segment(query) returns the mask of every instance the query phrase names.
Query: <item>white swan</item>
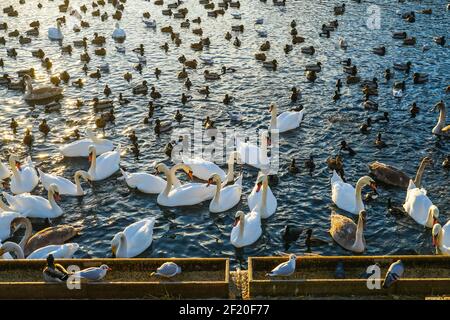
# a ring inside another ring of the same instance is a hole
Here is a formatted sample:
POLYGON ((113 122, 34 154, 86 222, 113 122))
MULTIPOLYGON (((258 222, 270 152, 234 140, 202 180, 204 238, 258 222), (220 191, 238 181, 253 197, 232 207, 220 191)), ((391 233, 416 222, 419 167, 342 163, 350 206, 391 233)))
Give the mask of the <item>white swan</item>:
POLYGON ((182 155, 182 159, 183 163, 189 166, 192 170, 194 176, 198 178, 203 180, 207 180, 214 174, 218 174, 221 180, 227 183, 233 182, 234 178, 234 165, 235 161, 239 156, 238 152, 234 151, 230 155, 227 161, 228 167, 228 175, 216 164, 210 161, 205 160, 201 158, 189 158, 186 156, 182 155))
POLYGON ((261 217, 259 211, 253 211, 249 213, 245 214, 241 211, 238 211, 235 215, 235 221, 230 236, 230 241, 234 246, 238 248, 250 245, 257 241, 262 234, 261 223, 261 217))
POLYGON ((446 107, 444 102, 440 100, 440 102, 436 104, 435 109, 439 109, 440 112, 437 124, 436 125, 432 130, 432 134, 439 135, 450 136, 450 125, 446 125, 446 107))
POLYGON ((76 243, 67 243, 62 245, 49 245, 38 249, 32 252, 26 259, 46 259, 49 254, 52 254, 55 259, 68 259, 72 258, 75 252, 79 249, 79 245, 76 243))
MULTIPOLYGON (((216 187, 202 183, 188 183, 172 189, 173 183, 172 173, 174 174, 178 169, 182 169, 184 171, 192 178, 192 170, 189 166, 180 163, 174 166, 170 170, 171 174, 166 175, 167 183, 166 188, 157 196, 157 203, 163 206, 171 207, 178 206, 187 206, 194 205, 213 198, 216 187)), ((155 167, 158 172, 163 172, 160 164, 155 167)))
POLYGON ((331 215, 331 226, 329 231, 333 239, 341 246, 345 249, 357 253, 361 253, 365 251, 366 244, 365 239, 363 233, 364 226, 366 218, 366 212, 362 210, 359 214, 358 222, 357 224, 351 219, 342 215, 337 214, 333 211, 331 215))
POLYGON ((260 147, 252 143, 246 142, 241 141, 237 136, 235 139, 236 149, 242 162, 254 167, 258 169, 265 169, 270 167, 270 159, 267 155, 268 132, 263 130, 260 134, 260 147))
POLYGON ((10 238, 11 234, 11 222, 16 218, 21 217, 21 214, 17 212, 11 211, 2 211, 4 212, 0 212, 0 242, 10 238))
POLYGON ((23 251, 21 247, 17 244, 13 242, 6 242, 2 244, 0 241, 0 260, 14 260, 13 256, 11 256, 10 252, 14 253, 17 259, 23 259, 24 257, 23 251))
POLYGON ((6 165, 2 162, 0 162, 0 181, 2 181, 8 179, 11 175, 12 174, 11 172, 6 165))
POLYGON ((433 244, 436 248, 436 253, 439 254, 446 255, 450 255, 450 219, 443 227, 439 224, 438 223, 433 226, 432 232, 433 240, 433 244))
POLYGON ((405 201, 403 205, 404 210, 418 223, 431 229, 439 216, 439 211, 438 209, 427 196, 427 191, 423 188, 417 188, 413 181, 410 180, 405 201))
POLYGON ((61 154, 66 157, 87 157, 89 154, 89 146, 94 145, 96 149, 97 154, 100 155, 106 152, 114 150, 114 145, 110 140, 98 138, 92 130, 88 129, 86 131, 87 138, 75 141, 66 145, 62 146, 60 149, 61 154))
POLYGON ((298 128, 303 118, 304 110, 298 111, 286 111, 277 116, 278 108, 276 104, 272 103, 269 108, 269 111, 271 114, 270 130, 274 130, 278 129, 280 133, 288 131, 293 129, 298 128))
POLYGON ((208 185, 214 183, 216 184, 216 191, 214 197, 211 201, 209 207, 210 212, 216 213, 226 211, 232 208, 237 205, 240 201, 242 192, 242 173, 233 185, 226 186, 226 181, 222 182, 218 174, 213 174, 208 180, 208 185))
POLYGON ((58 217, 62 215, 63 211, 58 205, 55 201, 60 199, 58 188, 56 185, 50 185, 48 192, 48 200, 40 196, 37 196, 26 193, 13 196, 4 192, 3 191, 3 195, 7 201, 12 211, 18 212, 25 217, 32 218, 47 218, 49 219, 58 217))
POLYGON ((268 184, 268 176, 260 172, 254 187, 252 191, 248 197, 248 203, 250 211, 259 210, 261 215, 261 219, 266 219, 273 215, 277 208, 277 200, 273 194, 269 185, 268 184), (262 187, 262 193, 260 191, 262 187))
POLYGON ((360 212, 365 210, 361 194, 363 186, 369 185, 376 192, 376 185, 374 180, 368 176, 361 177, 358 181, 356 185, 356 189, 349 184, 344 182, 340 176, 333 169, 333 175, 331 179, 332 197, 332 201, 341 209, 354 214, 358 214, 360 212))
POLYGON ((82 178, 86 181, 89 181, 90 177, 86 171, 80 170, 76 171, 74 175, 74 179, 75 183, 74 183, 69 180, 65 178, 50 174, 45 173, 38 169, 39 174, 42 184, 47 191, 52 184, 57 185, 60 195, 79 196, 85 196, 85 191, 81 188, 80 178, 82 178))
POLYGON ((122 41, 126 39, 126 34, 124 30, 120 28, 119 22, 115 24, 115 29, 112 35, 113 40, 122 41))
POLYGON ((110 151, 103 154, 97 157, 96 154, 96 149, 94 145, 89 146, 89 160, 91 164, 88 173, 92 181, 98 181, 103 180, 109 177, 121 168, 119 168, 120 158, 120 145, 117 146, 115 151, 110 151))
MULTIPOLYGON (((137 189, 141 192, 149 194, 158 194, 162 192, 167 185, 167 181, 158 176, 143 172, 131 173, 125 172, 124 170, 120 169, 124 179, 130 188, 137 189)), ((181 186, 181 183, 175 175, 176 174, 171 173, 167 166, 161 163, 160 169, 165 175, 172 174, 172 178, 173 184, 175 188, 181 186)))
POLYGON ((57 27, 50 27, 48 30, 48 36, 50 40, 56 40, 58 41, 63 40, 64 37, 61 31, 61 24, 58 20, 57 25, 57 27))
POLYGON ((132 258, 142 253, 151 245, 152 241, 153 233, 153 229, 155 222, 155 218, 147 218, 133 223, 125 228, 123 232, 120 232, 115 235, 111 242, 111 246, 113 254, 117 258, 132 258))
POLYGON ((9 163, 12 173, 11 181, 10 184, 11 192, 15 194, 27 193, 32 191, 38 185, 39 179, 33 163, 31 157, 27 157, 24 166, 22 166, 17 156, 11 155, 9 158, 9 163))

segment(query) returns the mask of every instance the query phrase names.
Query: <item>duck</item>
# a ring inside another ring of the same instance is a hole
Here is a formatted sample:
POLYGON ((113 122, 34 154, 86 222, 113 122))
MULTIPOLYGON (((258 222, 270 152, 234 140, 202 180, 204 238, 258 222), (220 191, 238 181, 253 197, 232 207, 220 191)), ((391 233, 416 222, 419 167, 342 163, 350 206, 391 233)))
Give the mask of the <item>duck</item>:
POLYGON ((387 147, 387 144, 383 141, 381 137, 381 133, 379 133, 378 132, 377 137, 374 143, 376 147, 380 148, 384 148, 387 147))
POLYGON ((124 74, 124 79, 128 82, 130 82, 132 79, 132 74, 129 72, 128 72, 124 74))
MULTIPOLYGON (((158 176, 143 172, 131 173, 127 172, 121 168, 120 170, 126 183, 130 188, 139 190, 140 192, 148 194, 160 194, 166 187, 167 181, 158 176)), ((162 172, 167 175, 171 174, 168 168, 164 164, 160 164, 159 169, 162 172)), ((177 187, 181 186, 181 184, 177 177, 173 173, 172 178, 174 183, 173 187, 177 187)))
POLYGON ((428 76, 427 74, 419 73, 414 73, 413 76, 413 83, 416 84, 422 84, 428 82, 428 76))
POLYGON ((13 58, 17 57, 17 52, 15 48, 10 48, 12 49, 7 49, 7 53, 8 57, 12 57, 13 58))
POLYGON ((112 37, 115 41, 122 42, 126 39, 126 34, 124 30, 120 28, 119 22, 115 24, 115 29, 113 33, 112 32, 112 37))
POLYGON ((307 248, 309 248, 313 246, 318 246, 330 244, 328 242, 322 239, 318 238, 312 236, 313 230, 309 228, 309 229, 306 230, 306 235, 305 244, 307 248))
POLYGON ((350 218, 340 215, 333 211, 330 218, 331 220, 331 226, 329 231, 331 236, 335 242, 345 249, 352 252, 357 253, 363 253, 365 250, 366 244, 363 232, 366 219, 366 212, 362 209, 359 213, 358 222, 356 225, 350 218))
POLYGON ((31 130, 28 128, 27 128, 23 139, 23 143, 27 146, 31 148, 32 143, 33 145, 34 138, 32 134, 31 135, 31 130))
POLYGON ((89 157, 89 146, 94 145, 96 150, 96 154, 100 155, 106 152, 112 151, 114 148, 112 141, 105 139, 100 138, 96 136, 94 132, 90 129, 86 129, 86 138, 72 142, 61 147, 60 148, 60 153, 65 157, 89 157))
POLYGON ((272 216, 276 212, 277 206, 277 200, 273 194, 269 185, 269 180, 267 175, 261 172, 260 172, 257 179, 252 191, 248 197, 248 204, 250 211, 256 211, 260 212, 261 219, 266 219, 272 216), (262 193, 260 191, 262 187, 262 193))
POLYGON ((161 94, 157 91, 156 92, 156 88, 153 86, 151 87, 151 91, 150 95, 153 99, 157 99, 161 98, 161 94))
POLYGON ((234 46, 239 47, 241 46, 241 42, 238 37, 236 37, 233 43, 234 46))
POLYGON ((314 171, 315 167, 316 167, 314 161, 313 156, 314 155, 310 154, 308 159, 306 160, 305 161, 305 167, 307 170, 308 168, 310 172, 314 171))
POLYGON ((54 257, 51 253, 46 257, 47 261, 47 266, 43 269, 42 273, 43 275, 44 281, 50 283, 55 283, 53 282, 60 283, 65 282, 69 279, 70 274, 62 265, 54 263, 54 257))
POLYGON ((50 128, 47 123, 46 120, 47 119, 43 119, 39 126, 39 131, 42 132, 45 136, 50 132, 50 128))
POLYGON ((443 226, 442 226, 438 223, 435 224, 432 229, 432 235, 433 245, 436 249, 436 254, 446 255, 450 255, 450 220, 443 226))
POLYGON ((392 34, 392 38, 395 39, 406 39, 407 37, 407 33, 403 31, 394 31, 392 34))
POLYGON ((445 136, 450 136, 450 125, 446 125, 446 106, 442 99, 441 101, 437 103, 434 107, 434 110, 439 110, 440 114, 439 115, 438 121, 434 128, 433 127, 432 132, 434 135, 445 136))
POLYGON ((393 92, 393 96, 397 98, 401 98, 403 96, 403 92, 405 89, 405 81, 401 81, 403 82, 398 82, 394 83, 392 91, 393 92))
MULTIPOLYGON (((445 169, 450 169, 450 155, 447 155, 442 164, 442 167, 445 169)), ((0 176, 0 180, 2 180, 1 178, 1 174, 0 176)), ((1 168, 0 170, 1 172, 1 168)))
POLYGON ((242 211, 238 211, 235 215, 235 219, 232 230, 230 236, 230 241, 233 246, 239 248, 251 245, 259 239, 262 233, 260 212, 256 211, 251 212, 246 214, 242 211))
POLYGON ((83 196, 87 193, 81 188, 80 178, 82 178, 88 182, 92 180, 89 175, 86 171, 80 170, 76 171, 74 175, 74 179, 75 183, 73 183, 69 180, 65 178, 43 172, 41 169, 38 169, 39 175, 40 180, 45 189, 48 191, 51 185, 53 184, 57 185, 60 195, 77 196, 83 196))
POLYGON ((403 208, 404 207, 398 207, 393 205, 392 202, 391 198, 388 198, 388 202, 387 205, 389 214, 396 216, 403 216, 407 214, 403 208))
POLYGON ((411 66, 412 65, 410 61, 409 61, 405 63, 394 63, 393 68, 396 70, 403 71, 407 73, 409 73, 411 66))
MULTIPOLYGON (((209 186, 203 183, 188 183, 177 187, 173 187, 174 182, 173 177, 176 171, 180 169, 187 173, 190 179, 192 179, 193 173, 190 167, 182 163, 181 163, 174 166, 170 169, 169 174, 166 173, 167 184, 164 190, 157 196, 157 203, 162 206, 170 207, 195 205, 204 201, 211 200, 214 196, 215 190, 215 186, 209 186)), ((156 167, 156 172, 163 172, 160 163, 156 167)))
POLYGON ((288 171, 292 174, 296 174, 300 172, 300 169, 297 167, 295 159, 293 159, 295 158, 291 159, 291 162, 288 168, 288 171))
POLYGON ((87 48, 87 38, 85 37, 81 40, 77 40, 73 41, 74 48, 75 47, 82 47, 87 48))
POLYGON ((265 61, 266 59, 266 57, 265 53, 256 53, 255 55, 255 59, 259 61, 265 61))
POLYGON ((128 226, 122 231, 117 233, 113 238, 111 242, 111 248, 113 255, 117 258, 132 258, 138 256, 148 248, 149 248, 153 240, 153 230, 155 222, 155 218, 146 218, 133 223, 128 226))
POLYGON ((142 83, 142 84, 135 86, 132 91, 134 95, 135 94, 141 94, 146 95, 148 91, 148 87, 147 82, 145 79, 142 83))
POLYGON ((437 219, 440 211, 436 208, 432 208, 433 204, 426 194, 426 190, 422 186, 422 179, 424 170, 427 165, 431 165, 433 163, 432 159, 428 157, 424 157, 421 161, 414 180, 410 179, 407 190, 407 194, 403 207, 408 214, 418 223, 427 227, 431 228, 434 222, 433 219, 437 219))
POLYGON ((376 184, 374 180, 369 176, 365 176, 359 179, 357 183, 355 188, 348 183, 345 183, 335 170, 333 170, 333 174, 331 180, 332 196, 332 200, 334 204, 341 209, 354 214, 358 214, 359 212, 364 210, 364 206, 361 195, 362 189, 366 185, 370 186, 372 190, 376 192, 376 184))
POLYGON ((107 53, 105 48, 98 48, 100 49, 95 49, 94 52, 95 55, 100 56, 105 56, 106 54, 107 53))
POLYGON ((91 43, 95 45, 102 45, 106 43, 106 38, 103 36, 98 36, 100 35, 96 32, 94 33, 94 37, 91 42, 91 43))
POLYGON ((207 70, 205 70, 204 73, 204 78, 207 80, 218 80, 222 77, 217 73, 214 73, 207 70))
POLYGON ((18 157, 12 153, 9 158, 9 163, 12 174, 10 185, 11 192, 14 194, 28 193, 34 190, 38 183, 39 179, 33 163, 30 157, 27 157, 25 161, 25 165, 22 167, 18 157))
POLYGON ((21 35, 19 37, 19 43, 22 45, 31 43, 32 39, 31 41, 31 38, 25 37, 21 35))
POLYGON ((383 46, 379 46, 381 47, 376 47, 372 49, 372 52, 377 55, 382 56, 384 56, 386 53, 386 48, 383 46))
POLYGON ((260 46, 260 51, 267 51, 269 50, 271 46, 270 47, 270 43, 271 42, 267 41, 260 46))
POLYGON ((209 211, 213 213, 217 213, 227 211, 236 206, 240 202, 242 191, 242 173, 233 185, 226 186, 227 180, 223 182, 218 174, 214 173, 208 180, 208 186, 214 183, 216 186, 216 191, 212 200, 209 205, 209 211))
POLYGON ((446 40, 444 36, 438 36, 440 37, 435 37, 433 38, 434 42, 442 46, 444 46, 446 42, 446 40))
POLYGON ((57 186, 53 184, 49 187, 48 194, 48 200, 40 196, 32 195, 28 193, 24 193, 13 196, 4 192, 3 195, 7 201, 11 211, 19 212, 22 216, 30 218, 40 218, 51 219, 56 218, 62 215, 63 211, 56 202, 60 200, 59 190, 57 186))
POLYGON ((318 62, 315 64, 306 65, 305 68, 306 71, 311 71, 320 72, 321 70, 321 62, 318 62))
POLYGON ((384 78, 387 80, 385 81, 389 81, 393 76, 393 73, 391 73, 390 69, 386 69, 384 73, 384 78))
POLYGON ((90 181, 98 181, 103 180, 109 177, 119 170, 120 156, 121 148, 119 144, 114 151, 109 151, 102 154, 97 157, 96 149, 95 145, 90 145, 88 150, 89 154, 88 159, 91 164, 88 172, 90 181))
POLYGON ((298 112, 294 111, 286 111, 277 116, 278 106, 274 103, 272 103, 269 108, 269 111, 271 114, 270 130, 274 130, 277 129, 280 133, 288 131, 294 129, 298 128, 303 119, 304 109, 298 112))
POLYGON ((172 130, 172 123, 168 121, 166 121, 164 122, 159 119, 156 119, 155 122, 154 132, 159 136, 162 133, 172 130))
POLYGON ((62 41, 64 38, 63 34, 61 30, 61 24, 58 20, 56 27, 52 27, 48 29, 48 37, 50 40, 57 41, 62 41))
POLYGON ((306 77, 308 81, 313 82, 317 79, 317 75, 315 71, 306 71, 306 77))
POLYGON ((210 93, 209 88, 209 86, 205 86, 205 88, 199 89, 198 92, 203 95, 205 95, 206 99, 208 97, 210 93))
POLYGON ((263 67, 267 69, 276 70, 278 66, 278 63, 276 59, 275 59, 271 61, 267 61, 263 62, 263 67))

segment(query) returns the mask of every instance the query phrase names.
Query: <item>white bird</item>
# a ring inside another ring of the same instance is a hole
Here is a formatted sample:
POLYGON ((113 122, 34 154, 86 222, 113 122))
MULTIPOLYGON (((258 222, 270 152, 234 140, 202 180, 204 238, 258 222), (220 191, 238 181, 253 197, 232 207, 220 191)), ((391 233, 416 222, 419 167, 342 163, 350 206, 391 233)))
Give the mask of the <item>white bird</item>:
POLYGON ((28 193, 21 194, 13 196, 4 192, 3 191, 3 195, 7 201, 9 206, 12 211, 18 212, 25 217, 32 218, 45 218, 50 219, 58 217, 62 215, 63 211, 58 205, 56 201, 60 199, 58 188, 56 185, 51 185, 48 190, 48 200, 40 196, 32 195, 28 193))
POLYGON ((433 244, 436 248, 436 253, 439 254, 446 255, 450 255, 450 219, 443 227, 438 223, 436 223, 433 227, 432 232, 433 240, 433 244))
POLYGON ((15 194, 27 193, 33 191, 39 182, 39 178, 33 163, 31 157, 27 157, 25 161, 25 165, 23 167, 17 156, 11 154, 9 158, 9 163, 12 173, 10 185, 11 192, 15 194))
POLYGON ((278 130, 280 133, 288 131, 299 127, 303 119, 304 109, 297 111, 286 111, 277 116, 277 112, 278 108, 276 104, 272 103, 269 108, 269 111, 271 114, 270 130, 278 130))
POLYGON ((132 258, 139 255, 143 252, 151 245, 152 241, 153 233, 153 229, 155 222, 155 218, 146 218, 131 224, 125 228, 122 232, 117 233, 114 237, 111 242, 111 248, 113 253, 116 258, 132 258))
POLYGON ((427 191, 423 188, 417 188, 413 181, 410 180, 405 201, 403 205, 404 210, 408 213, 408 215, 421 225, 431 229, 439 216, 439 210, 432 202, 427 195, 427 191))
POLYGON ((207 180, 214 174, 218 174, 221 180, 229 183, 234 180, 234 165, 235 161, 239 156, 238 152, 231 152, 229 156, 227 161, 228 167, 228 174, 223 170, 215 163, 198 157, 194 158, 190 158, 182 154, 182 160, 184 164, 190 167, 194 176, 202 180, 207 180))
POLYGON ((80 179, 81 178, 88 182, 90 178, 89 174, 85 171, 81 170, 76 171, 74 175, 74 179, 75 183, 74 183, 67 179, 59 176, 45 173, 39 169, 38 170, 39 174, 42 184, 47 191, 52 184, 57 185, 60 195, 78 196, 82 196, 87 193, 82 189, 80 179))
POLYGON ((97 155, 100 155, 106 152, 114 150, 114 145, 110 140, 98 138, 91 129, 86 129, 86 134, 87 138, 75 141, 66 145, 62 146, 60 149, 61 154, 67 157, 88 157, 89 153, 89 146, 93 145, 95 146, 97 155))
POLYGON ((242 191, 242 173, 232 186, 226 186, 227 181, 222 182, 218 174, 213 174, 208 180, 208 185, 213 183, 216 184, 216 191, 214 197, 211 201, 209 207, 210 212, 216 213, 221 212, 227 211, 235 206, 240 202, 242 191))
POLYGON ((262 130, 260 134, 260 147, 250 142, 245 142, 241 141, 237 136, 235 140, 236 149, 243 163, 245 163, 258 169, 266 169, 270 168, 270 159, 267 155, 268 136, 267 131, 262 130))
POLYGON ((83 279, 91 281, 99 281, 103 279, 106 275, 108 271, 112 271, 110 270, 112 269, 105 264, 103 264, 99 267, 92 267, 84 269, 80 271, 74 272, 73 276, 83 279))
POLYGON ((126 38, 126 34, 124 30, 120 28, 119 22, 115 24, 115 29, 112 35, 112 38, 117 41, 124 41, 126 38))
POLYGON ((276 267, 269 273, 266 274, 266 276, 274 277, 275 276, 288 276, 292 275, 295 271, 296 267, 296 256, 293 254, 291 254, 288 261, 280 264, 276 267))
POLYGON ((50 40, 54 40, 59 41, 63 40, 64 37, 61 31, 61 24, 58 20, 57 25, 57 27, 50 27, 48 30, 48 36, 50 40))
POLYGON ((344 38, 340 37, 339 40, 339 47, 345 50, 346 49, 348 48, 348 45, 344 38))
POLYGON ((265 173, 260 172, 254 187, 251 193, 248 197, 248 203, 250 211, 259 210, 262 219, 266 219, 273 215, 277 208, 277 200, 273 194, 269 185, 268 184, 268 177, 265 173), (260 191, 262 187, 262 193, 260 191))
POLYGON ((89 162, 91 163, 90 167, 88 171, 89 176, 92 181, 98 181, 103 180, 109 177, 119 170, 121 146, 119 144, 114 151, 109 151, 104 153, 97 157, 96 152, 96 148, 93 144, 89 148, 89 162))
POLYGON ((0 162, 0 181, 2 181, 8 179, 10 177, 12 173, 11 172, 8 168, 4 163, 0 162))
POLYGON ((400 279, 404 272, 404 266, 401 260, 397 260, 397 261, 391 264, 382 285, 384 289, 391 287, 393 283, 394 283, 400 279))
POLYGON ((17 212, 11 211, 2 211, 4 212, 0 212, 0 242, 5 240, 11 237, 11 222, 16 218, 21 217, 21 214, 17 212))
POLYGON ((17 244, 13 242, 6 242, 2 244, 0 241, 0 260, 10 260, 14 259, 12 255, 9 253, 14 253, 16 259, 24 259, 24 256, 22 248, 17 244))
POLYGON ((333 175, 331 179, 332 201, 341 209, 354 214, 359 214, 360 212, 365 210, 363 202, 361 193, 364 186, 369 185, 376 192, 376 185, 374 180, 368 176, 365 176, 359 179, 356 185, 356 189, 351 185, 349 183, 345 183, 339 175, 333 169, 333 175))
POLYGON ((79 245, 76 243, 68 243, 61 245, 49 245, 38 249, 32 252, 26 259, 46 259, 48 255, 52 254, 54 258, 59 259, 68 259, 72 258, 75 252, 79 249, 79 245))
POLYGON ((235 220, 230 236, 230 241, 232 245, 238 248, 250 245, 257 241, 262 234, 261 223, 261 217, 259 211, 253 211, 249 213, 245 214, 241 211, 237 211, 235 215, 235 220))
POLYGON ((176 264, 177 263, 171 262, 165 262, 159 268, 158 267, 156 272, 151 272, 151 276, 157 275, 158 276, 169 278, 181 273, 181 267, 176 264))

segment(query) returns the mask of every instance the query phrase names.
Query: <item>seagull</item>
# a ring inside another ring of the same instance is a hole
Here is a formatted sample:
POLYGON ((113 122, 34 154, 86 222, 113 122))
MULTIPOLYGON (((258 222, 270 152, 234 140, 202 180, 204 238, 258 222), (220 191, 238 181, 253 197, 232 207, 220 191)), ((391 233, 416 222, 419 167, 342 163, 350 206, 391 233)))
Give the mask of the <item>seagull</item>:
POLYGON ((289 261, 282 263, 276 267, 269 273, 266 274, 266 276, 288 276, 292 275, 295 271, 296 267, 296 256, 292 253, 289 257, 289 261))
POLYGON ((404 266, 401 260, 397 260, 397 261, 391 264, 389 268, 385 278, 383 282, 383 288, 388 288, 394 283, 400 279, 404 272, 404 266))
POLYGON ((107 272, 107 271, 111 271, 111 268, 104 264, 99 267, 90 267, 74 273, 75 276, 84 279, 92 281, 97 281, 101 280, 106 276, 107 272))
POLYGON ((151 276, 155 275, 163 277, 170 278, 180 273, 181 273, 181 267, 180 267, 176 264, 173 262, 166 262, 159 267, 156 272, 151 273, 151 276))

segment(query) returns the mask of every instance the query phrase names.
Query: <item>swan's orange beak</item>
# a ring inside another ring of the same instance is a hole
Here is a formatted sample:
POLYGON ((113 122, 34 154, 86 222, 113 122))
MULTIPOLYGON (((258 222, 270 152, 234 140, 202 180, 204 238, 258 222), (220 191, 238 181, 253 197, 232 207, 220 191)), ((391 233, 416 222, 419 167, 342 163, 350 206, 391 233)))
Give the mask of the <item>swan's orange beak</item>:
POLYGON ((434 216, 433 219, 433 226, 438 223, 438 221, 434 216))
POLYGON ((240 217, 236 217, 233 224, 233 227, 237 226, 237 225, 240 221, 240 217))
POLYGON ((190 180, 193 180, 193 173, 190 169, 188 173, 187 173, 190 180))
POLYGON ((370 184, 370 188, 374 191, 376 192, 377 190, 377 186, 375 182, 371 182, 370 184))
POLYGON ((54 195, 54 199, 57 201, 60 201, 61 199, 61 197, 59 193, 55 193, 54 195))
POLYGON ((91 162, 92 162, 92 154, 90 153, 88 157, 88 161, 91 162))
POLYGON ((108 267, 107 269, 108 271, 112 271, 112 268, 108 267))
POLYGON ((269 108, 269 112, 272 112, 273 108, 273 105, 270 105, 269 108))
POLYGON ((20 162, 16 162, 16 164, 15 164, 17 169, 20 171, 21 171, 21 163, 20 162))
POLYGON ((256 190, 256 192, 259 192, 261 188, 262 184, 260 181, 257 185, 256 190))
POLYGON ((207 187, 209 187, 213 181, 212 182, 212 178, 209 178, 207 182, 207 187))

